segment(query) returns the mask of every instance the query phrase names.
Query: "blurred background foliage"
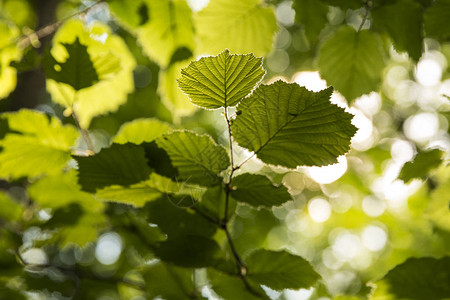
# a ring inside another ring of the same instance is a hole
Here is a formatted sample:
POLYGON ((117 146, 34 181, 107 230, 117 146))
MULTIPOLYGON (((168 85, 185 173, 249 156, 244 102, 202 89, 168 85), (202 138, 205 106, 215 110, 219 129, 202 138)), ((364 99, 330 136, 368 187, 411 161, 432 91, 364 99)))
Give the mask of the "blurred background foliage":
MULTIPOLYGON (((69 117, 75 109, 79 115, 81 128, 89 129, 96 150, 109 146, 122 124, 140 118, 157 118, 174 126, 210 134, 218 143, 227 144, 226 126, 219 111, 199 111, 178 88, 176 82, 182 68, 203 55, 215 55, 227 47, 233 53, 253 53, 264 57, 265 83, 281 79, 318 91, 331 84, 337 89, 331 100, 355 115, 353 122, 359 129, 352 141, 352 151, 333 166, 289 169, 267 166, 252 158, 241 171, 263 174, 288 188, 294 200, 271 210, 258 210, 239 204, 232 225, 232 234, 239 252, 245 255, 256 248, 287 249, 309 260, 324 279, 310 290, 276 292, 266 289, 271 299, 395 299, 388 277, 378 282, 390 270, 412 257, 443 257, 450 253, 450 170, 448 166, 450 105, 450 3, 444 0, 346 1, 279 0, 263 1, 187 0, 135 1, 17 0, 0 0, 0 109, 3 113, 28 107, 46 113, 65 124, 54 125, 63 130, 74 130, 75 121, 69 117), (72 43, 77 36, 87 47, 100 78, 100 83, 75 96, 74 90, 45 76, 41 66, 50 54, 61 63, 67 55, 61 43, 72 43), (38 39, 34 31, 59 20, 63 22, 54 35, 38 39), (71 19, 66 18, 80 11, 84 12, 71 19), (108 61, 108 69, 99 70, 108 61)), ((141 209, 120 204, 99 202, 78 187, 75 170, 27 179, 0 165, 2 191, 0 195, 0 299, 151 299, 159 296, 164 299, 215 297, 207 287, 199 290, 207 281, 205 271, 185 269, 156 260, 150 246, 168 236, 188 234, 192 228, 207 236, 218 235, 205 220, 161 199, 149 203, 141 209), (173 219, 162 218, 170 213, 173 219), (192 287, 192 275, 197 279, 192 287)), ((6 113, 0 121, 0 135, 3 139, 13 127, 6 113)), ((239 161, 249 157, 249 153, 238 148, 236 155, 239 161)), ((10 161, 3 141, 0 162, 10 161)), ((74 152, 89 148, 79 137, 74 152)), ((28 116, 29 124, 41 124, 38 116, 28 116)), ((423 298, 418 294, 407 299, 441 299, 450 297, 423 298)), ((433 267, 431 261, 415 271, 433 267)))

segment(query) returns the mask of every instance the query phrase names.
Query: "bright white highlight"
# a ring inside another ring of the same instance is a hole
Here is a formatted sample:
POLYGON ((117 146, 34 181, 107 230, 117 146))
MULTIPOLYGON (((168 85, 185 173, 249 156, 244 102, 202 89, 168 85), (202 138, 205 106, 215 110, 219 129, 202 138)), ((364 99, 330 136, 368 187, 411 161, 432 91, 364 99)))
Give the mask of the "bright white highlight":
POLYGON ((365 228, 362 233, 362 242, 365 247, 371 251, 375 251, 374 252, 382 250, 385 246, 387 242, 387 233, 381 228, 377 226, 371 225, 370 225, 366 227, 365 228))
POLYGON ((297 83, 302 86, 306 87, 309 90, 316 92, 320 91, 326 88, 326 81, 320 78, 320 76, 318 72, 302 72, 295 74, 293 77, 293 82, 297 83))
POLYGON ((310 216, 315 222, 322 223, 328 220, 331 215, 331 207, 329 203, 325 199, 321 198, 315 198, 308 203, 308 212, 310 216))
POLYGON ((347 231, 341 231, 336 238, 332 246, 333 251, 335 256, 339 259, 343 261, 349 261, 355 258, 359 253, 361 249, 361 242, 359 236, 358 236, 347 231))
POLYGON ((328 184, 333 182, 340 178, 347 170, 347 160, 345 156, 339 156, 337 159, 338 163, 332 165, 320 167, 310 167, 305 170, 308 176, 318 183, 323 184, 328 184))
POLYGON ((425 113, 420 113, 410 117, 405 121, 404 126, 404 131, 406 136, 414 141, 421 143, 429 141, 432 137, 436 135, 439 129, 439 123, 438 118, 435 114, 427 112, 423 112, 425 113))
POLYGON ((442 74, 442 68, 440 64, 435 60, 430 58, 426 58, 419 61, 416 71, 416 76, 417 80, 421 85, 426 86, 432 86, 436 85, 440 82, 442 74))
POLYGON ((207 6, 209 2, 209 0, 187 0, 187 2, 189 6, 193 12, 197 12, 201 10, 207 6))
POLYGON ((118 259, 121 253, 122 249, 122 241, 120 236, 117 233, 112 232, 106 233, 101 236, 98 241, 95 251, 95 256, 99 262, 105 265, 110 265, 115 263, 118 259))
POLYGON ((295 15, 295 11, 292 9, 292 5, 288 2, 282 2, 277 6, 276 11, 276 16, 278 21, 282 24, 286 26, 291 26, 294 22, 295 15))
POLYGON ((21 256, 25 263, 33 265, 43 265, 47 264, 48 260, 46 253, 42 250, 38 248, 31 248, 22 253, 21 256))
POLYGON ((386 208, 386 204, 381 200, 376 197, 372 196, 368 196, 363 199, 362 204, 362 208, 365 214, 371 217, 377 217, 383 214, 386 208))

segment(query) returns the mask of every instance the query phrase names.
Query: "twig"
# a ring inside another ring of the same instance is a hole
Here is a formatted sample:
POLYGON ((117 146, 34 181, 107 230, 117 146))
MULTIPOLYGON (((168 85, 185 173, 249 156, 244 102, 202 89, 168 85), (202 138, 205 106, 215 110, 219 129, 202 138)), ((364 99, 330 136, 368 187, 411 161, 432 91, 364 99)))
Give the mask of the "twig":
POLYGON ((72 115, 74 119, 77 126, 81 132, 82 136, 86 143, 89 151, 93 154, 95 153, 95 149, 93 143, 91 139, 88 131, 80 126, 79 120, 77 115, 73 108, 72 110, 72 115))
POLYGON ((361 30, 365 23, 368 17, 369 13, 369 7, 366 3, 365 10, 365 12, 361 23, 357 31, 358 33, 361 30))

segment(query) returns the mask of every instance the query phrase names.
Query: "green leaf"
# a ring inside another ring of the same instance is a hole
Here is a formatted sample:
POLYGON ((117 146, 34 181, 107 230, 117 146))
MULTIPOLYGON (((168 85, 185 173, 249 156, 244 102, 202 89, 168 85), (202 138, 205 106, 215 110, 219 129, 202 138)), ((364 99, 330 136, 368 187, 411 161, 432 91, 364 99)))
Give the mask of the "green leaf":
POLYGON ((411 258, 389 271, 385 277, 375 283, 378 287, 375 291, 370 299, 389 299, 390 295, 394 299, 427 299, 431 300, 446 299, 450 298, 450 287, 448 283, 450 282, 450 257, 447 256, 439 259, 427 257, 423 258, 411 258))
POLYGON ((349 150, 351 137, 356 133, 356 127, 351 124, 352 115, 346 112, 341 108, 330 103, 329 99, 332 92, 332 87, 315 93, 294 83, 290 84, 278 81, 270 85, 262 85, 256 89, 252 95, 241 102, 237 109, 242 112, 232 123, 231 127, 234 139, 241 146, 256 153, 257 157, 266 163, 284 166, 290 168, 295 168, 300 165, 313 166, 325 165, 337 162, 337 157, 344 154, 349 150))
POLYGON ((415 178, 421 179, 425 179, 428 175, 430 171, 438 167, 442 163, 442 159, 444 152, 438 149, 431 149, 433 150, 420 151, 412 161, 405 163, 401 170, 399 175, 399 179, 403 180, 404 182, 408 182, 415 178))
POLYGON ((218 174, 229 167, 230 161, 227 152, 223 147, 216 144, 210 136, 197 134, 189 131, 175 131, 155 140, 157 145, 166 151, 170 158, 173 165, 179 170, 179 179, 190 183, 208 186, 214 185, 220 183, 221 179, 218 174))
POLYGON ((164 299, 169 300, 190 299, 195 293, 195 284, 192 282, 193 270, 174 266, 161 262, 157 263, 145 268, 143 272, 143 276, 146 282, 146 288, 151 299, 161 297, 164 299))
POLYGON ((60 82, 68 84, 73 87, 77 91, 91 86, 99 81, 99 78, 93 64, 87 51, 87 46, 81 44, 77 36, 73 44, 62 43, 68 54, 68 58, 63 62, 58 62, 49 52, 44 63, 44 67, 47 78, 55 80, 56 82, 60 82))
POLYGON ((318 39, 320 33, 327 23, 328 6, 324 4, 319 1, 313 0, 295 0, 293 3, 293 8, 295 11, 295 16, 296 22, 300 23, 303 27, 306 35, 310 43, 315 43, 318 39))
POLYGON ((435 226, 450 233, 450 199, 448 196, 448 192, 450 189, 450 165, 446 165, 441 167, 436 171, 444 173, 439 177, 440 181, 438 187, 432 191, 430 200, 426 209, 426 214, 434 226, 435 226))
POLYGON ((20 30, 8 22, 0 20, 0 99, 7 97, 15 88, 17 83, 17 70, 9 64, 14 61, 20 61, 22 56, 22 51, 14 40, 16 38, 20 35, 20 30))
POLYGON ((231 195, 239 202, 243 202, 255 207, 267 207, 278 206, 292 199, 292 198, 285 186, 275 186, 266 176, 246 173, 233 178, 232 183, 233 188, 231 195))
POLYGON ((179 266, 196 268, 209 267, 215 266, 222 260, 220 247, 218 245, 214 240, 203 236, 191 235, 187 235, 183 236, 180 236, 175 239, 169 239, 161 243, 159 247, 155 249, 155 253, 161 260, 173 263, 179 266))
MULTIPOLYGON (((206 215, 214 217, 219 221, 225 214, 226 196, 223 185, 218 185, 208 188, 202 196, 199 204, 196 208, 204 212, 206 215)), ((228 218, 232 218, 230 217, 235 213, 237 202, 231 197, 228 202, 228 208, 227 210, 228 214, 228 218)))
POLYGON ((44 174, 52 174, 60 172, 67 164, 71 159, 70 154, 72 146, 73 147, 78 136, 77 130, 72 125, 62 125, 59 119, 55 117, 49 117, 41 112, 23 109, 17 112, 2 114, 1 118, 7 120, 10 132, 0 141, 0 145, 3 149, 0 153, 0 178, 12 178, 14 179, 27 176, 34 177, 44 174))
POLYGON ((407 51, 410 57, 416 61, 422 56, 423 30, 422 26, 423 22, 423 14, 421 5, 413 0, 398 0, 392 3, 374 8, 371 12, 372 20, 374 28, 386 31, 391 37, 395 47, 399 52, 403 51, 407 51))
POLYGON ((450 0, 436 0, 432 6, 428 7, 425 12, 424 21, 424 25, 425 31, 427 36, 434 38, 441 42, 446 42, 450 41, 450 25, 448 20, 450 19, 450 0))
POLYGON ((193 50, 195 48, 194 35, 194 28, 192 18, 192 13, 185 0, 160 0, 158 1, 146 1, 149 11, 149 21, 136 30, 138 40, 142 46, 145 53, 153 60, 161 66, 166 67, 169 63, 176 50, 182 47, 193 50))
POLYGON ((273 7, 267 6, 260 0, 243 0, 239 1, 217 0, 211 0, 206 8, 197 13, 194 19, 195 26, 200 42, 198 53, 206 53, 215 54, 220 52, 227 48, 234 53, 253 53, 258 56, 263 56, 271 51, 275 33, 278 29, 274 12, 273 7))
POLYGON ((97 22, 87 26, 80 19, 71 19, 63 24, 56 33, 53 40, 53 46, 51 50, 52 55, 56 61, 61 62, 67 60, 67 52, 63 44, 72 44, 77 39, 87 47, 87 52, 94 66, 99 79, 97 83, 91 86, 78 91, 64 83, 57 82, 51 78, 47 79, 47 88, 51 95, 53 101, 67 108, 66 114, 70 114, 72 110, 76 112, 82 128, 88 128, 92 119, 97 116, 118 110, 119 106, 125 103, 127 99, 127 94, 134 90, 133 74, 133 70, 136 64, 134 58, 122 38, 112 33, 111 29, 105 25, 97 22))
POLYGON ((79 183, 84 191, 95 192, 97 189, 112 185, 121 185, 125 186, 147 180, 151 172, 150 168, 147 165, 147 161, 143 147, 132 144, 128 144, 122 145, 118 144, 114 144, 109 148, 103 149, 94 156, 86 157, 75 157, 79 166, 79 183))
POLYGON ((172 128, 170 124, 160 121, 156 119, 136 119, 122 125, 116 134, 113 139, 113 143, 121 144, 130 143, 137 144, 141 144, 144 142, 151 142, 165 133, 169 132, 172 128))
POLYGON ((265 285, 275 290, 309 288, 320 278, 319 274, 315 272, 311 265, 304 259, 298 256, 293 255, 285 251, 276 251, 262 250, 263 249, 254 251, 246 260, 248 271, 247 278, 255 283, 265 285))
POLYGON ((0 192, 0 208, 1 206, 0 215, 0 224, 2 219, 4 220, 17 221, 21 219, 24 210, 22 206, 11 198, 10 196, 2 192, 0 192))
POLYGON ((97 199, 104 201, 110 201, 128 204, 138 207, 142 207, 146 202, 154 200, 165 194, 173 194, 178 197, 179 202, 184 199, 192 204, 195 199, 199 198, 204 189, 196 186, 190 186, 184 183, 176 183, 168 179, 153 172, 148 180, 135 184, 129 186, 129 187, 117 185, 109 186, 99 190, 97 190, 96 195, 97 199))
POLYGON ((181 71, 182 77, 178 80, 178 84, 182 91, 186 93, 194 104, 203 108, 212 109, 223 107, 234 106, 243 98, 249 94, 262 79, 265 73, 262 67, 262 58, 256 58, 253 54, 241 55, 230 55, 230 51, 226 50, 216 56, 212 57, 205 57, 192 63, 181 71))
POLYGON ((149 21, 148 8, 147 0, 124 1, 122 0, 109 0, 108 4, 110 11, 117 17, 116 20, 123 26, 131 31, 139 26, 144 24, 149 21))
POLYGON ((232 276, 217 271, 213 269, 208 269, 208 279, 210 280, 213 291, 226 300, 251 300, 270 299, 265 293, 263 289, 258 285, 252 284, 251 286, 253 293, 248 290, 241 279, 236 276, 232 276))
POLYGON ((329 84, 333 86, 350 102, 361 95, 376 91, 380 83, 381 77, 385 64, 385 58, 386 52, 383 47, 383 43, 379 35, 373 32, 366 30, 357 32, 351 27, 341 27, 338 31, 324 41, 319 51, 318 65, 321 75, 329 84))
POLYGON ((328 4, 329 5, 333 6, 337 6, 345 10, 350 9, 357 9, 363 6, 363 1, 359 0, 320 0, 323 2, 328 4))

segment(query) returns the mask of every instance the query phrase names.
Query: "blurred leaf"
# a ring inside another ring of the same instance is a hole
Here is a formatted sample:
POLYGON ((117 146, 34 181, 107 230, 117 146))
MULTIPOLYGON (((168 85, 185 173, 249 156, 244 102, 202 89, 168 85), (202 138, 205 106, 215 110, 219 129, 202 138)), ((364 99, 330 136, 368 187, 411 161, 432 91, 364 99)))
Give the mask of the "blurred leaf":
POLYGON ((381 38, 375 33, 368 30, 364 30, 357 32, 351 27, 346 26, 341 28, 323 42, 319 51, 318 64, 321 76, 350 102, 360 96, 377 90, 380 83, 382 72, 384 68, 386 55, 381 38))
POLYGON ((177 168, 179 172, 179 179, 189 183, 209 186, 217 184, 221 181, 218 175, 221 171, 225 170, 231 164, 227 153, 223 147, 216 144, 209 135, 197 135, 196 133, 188 131, 175 131, 161 137, 156 140, 157 145, 165 150, 171 159, 173 166, 177 168))
POLYGON ((63 24, 56 33, 53 40, 53 47, 51 50, 51 54, 56 61, 64 61, 67 57, 67 52, 63 45, 66 44, 72 44, 77 38, 82 45, 87 47, 86 51, 94 65, 99 80, 96 84, 78 91, 66 84, 57 82, 51 79, 47 79, 47 88, 51 95, 53 101, 67 108, 72 109, 77 113, 82 128, 88 128, 92 119, 99 115, 115 111, 127 100, 127 94, 134 90, 133 75, 133 70, 135 66, 135 61, 123 40, 118 36, 113 34, 110 28, 103 24, 96 22, 89 26, 85 26, 81 20, 77 19, 71 19, 63 24))
POLYGON ((179 236, 175 239, 170 238, 160 244, 160 246, 155 249, 155 254, 164 261, 173 263, 179 266, 196 268, 211 267, 219 264, 221 260, 223 260, 220 248, 214 240, 203 236, 193 235, 187 235, 183 236, 179 236))
POLYGON ((262 1, 258 0, 226 1, 228 0, 211 0, 206 8, 197 13, 194 19, 195 26, 200 41, 198 53, 216 54, 228 48, 232 53, 253 53, 257 56, 263 56, 271 51, 274 37, 277 30, 277 25, 273 7, 265 5, 262 1))
POLYGON ((163 67, 167 67, 175 51, 182 47, 193 50, 195 48, 194 35, 194 28, 192 20, 192 12, 185 0, 161 0, 157 1, 146 1, 145 3, 148 7, 148 22, 137 29, 137 37, 145 52, 149 57, 163 67))
POLYGON ((285 186, 275 186, 266 176, 246 173, 235 177, 232 181, 233 190, 231 191, 231 195, 239 202, 243 202, 256 207, 267 207, 278 206, 292 199, 292 198, 285 186))
POLYGON ((150 168, 147 165, 147 161, 143 147, 132 144, 114 144, 109 148, 103 149, 94 156, 86 157, 75 157, 79 166, 79 183, 84 191, 93 192, 100 188, 113 185, 129 185, 147 180, 151 172, 150 168))
POLYGON ((332 6, 337 6, 345 10, 348 9, 357 9, 361 7, 362 7, 363 3, 361 0, 319 0, 332 6))
POLYGON ((77 91, 91 86, 99 81, 97 73, 87 51, 87 46, 81 44, 77 36, 73 44, 62 43, 66 50, 69 56, 64 62, 59 62, 50 54, 47 55, 44 63, 44 67, 47 78, 55 80, 57 82, 66 83, 73 87, 77 91))
POLYGON ((253 54, 241 55, 231 55, 228 49, 216 56, 212 57, 205 57, 192 63, 181 71, 182 76, 178 81, 179 88, 190 97, 192 103, 203 108, 212 109, 223 107, 234 106, 244 97, 252 91, 257 83, 261 81, 265 73, 262 67, 262 58, 256 58, 253 54))
MULTIPOLYGON (((35 48, 29 47, 21 59, 17 61, 11 61, 10 66, 14 68, 19 72, 23 72, 30 71, 30 70, 38 68, 40 63, 41 63, 43 57, 39 55, 35 48)), ((1 66, 0 69, 1 71, 1 66)))
POLYGON ((243 300, 270 299, 265 293, 263 289, 258 285, 253 284, 251 285, 253 292, 254 290, 257 294, 250 292, 246 287, 243 282, 240 278, 236 276, 232 276, 216 271, 213 269, 208 269, 208 279, 210 280, 213 291, 226 300, 243 300))
POLYGON ((170 124, 162 122, 157 119, 136 119, 122 125, 112 140, 114 143, 123 144, 127 143, 140 144, 144 142, 151 142, 165 133, 169 132, 172 128, 170 124))
POLYGON ((311 265, 304 259, 298 256, 293 255, 285 251, 274 251, 264 250, 260 249, 253 252, 246 260, 248 271, 248 279, 256 283, 268 286, 268 287, 276 290, 291 289, 309 288, 320 278, 319 274, 315 272, 311 265))
POLYGON ((448 283, 450 282, 450 257, 444 257, 439 259, 426 257, 424 258, 411 258, 389 271, 385 277, 376 283, 376 286, 380 284, 384 287, 382 290, 376 289, 370 299, 376 300, 379 299, 390 299, 387 297, 394 297, 394 299, 415 299, 420 300, 425 299, 434 300, 450 298, 450 287, 448 283))
POLYGON ((433 5, 427 8, 425 12, 424 19, 424 25, 426 36, 434 38, 441 42, 446 42, 450 41, 450 22, 448 21, 450 18, 450 0, 435 0, 433 5))
MULTIPOLYGON (((223 185, 218 185, 208 188, 202 196, 199 204, 196 208, 204 212, 206 215, 214 217, 218 220, 224 217, 226 201, 225 200, 225 193, 223 185)), ((236 207, 236 201, 231 197, 228 202, 228 219, 234 214, 236 207)))
POLYGON ((293 8, 295 11, 295 15, 296 21, 302 25, 304 29, 306 35, 310 43, 315 43, 318 39, 320 33, 327 23, 328 6, 324 4, 319 1, 313 0, 294 0, 293 4, 293 8))
POLYGON ((146 23, 149 21, 148 8, 147 0, 124 1, 122 0, 109 0, 108 3, 109 8, 111 11, 117 18, 120 24, 124 26, 131 31, 137 27, 146 23))
POLYGON ((448 165, 443 167, 438 170, 445 174, 439 174, 443 178, 439 178, 440 182, 437 188, 431 192, 431 198, 426 209, 426 213, 429 218, 434 225, 450 233, 450 199, 449 195, 450 187, 450 166, 448 165))
POLYGON ((0 192, 0 221, 1 223, 1 219, 9 221, 19 221, 21 218, 24 210, 22 206, 11 198, 10 196, 3 192, 0 192))
POLYGON ((231 126, 234 139, 241 146, 256 153, 257 157, 266 163, 291 168, 295 168, 300 165, 311 166, 315 165, 320 166, 337 162, 337 157, 346 153, 349 149, 350 140, 356 131, 356 127, 351 124, 352 115, 345 112, 342 108, 330 103, 329 99, 332 92, 331 88, 314 93, 295 83, 290 84, 278 81, 270 85, 260 85, 251 96, 242 100, 237 109, 241 114, 237 115, 231 126))
POLYGON ((17 70, 9 64, 14 61, 20 61, 22 56, 22 52, 15 41, 15 39, 21 34, 17 27, 3 20, 0 20, 0 99, 7 97, 11 92, 15 89, 17 81, 17 70))
POLYGON ((442 157, 444 154, 444 152, 438 149, 433 149, 419 152, 412 161, 405 163, 401 170, 398 178, 402 180, 406 183, 415 178, 421 179, 425 179, 428 175, 430 171, 438 167, 442 162, 442 157))
POLYGON ((0 141, 0 145, 3 149, 0 153, 0 178, 6 178, 35 177, 44 174, 54 174, 59 172, 66 166, 70 159, 70 153, 71 147, 73 147, 78 136, 77 130, 72 125, 62 125, 59 119, 55 117, 49 117, 41 112, 23 109, 17 112, 7 113, 2 114, 1 118, 7 120, 10 132, 0 141))
POLYGON ((396 49, 400 52, 403 51, 407 51, 409 55, 413 60, 418 61, 422 54, 423 34, 423 30, 422 26, 423 22, 423 14, 421 5, 413 0, 398 0, 393 3, 389 3, 385 5, 374 8, 371 12, 373 27, 378 29, 385 30, 391 37, 396 49))
POLYGON ((168 300, 190 299, 197 294, 194 283, 192 279, 194 270, 190 269, 177 267, 163 262, 159 262, 145 268, 143 276, 146 282, 146 288, 151 298, 159 297, 168 300))

